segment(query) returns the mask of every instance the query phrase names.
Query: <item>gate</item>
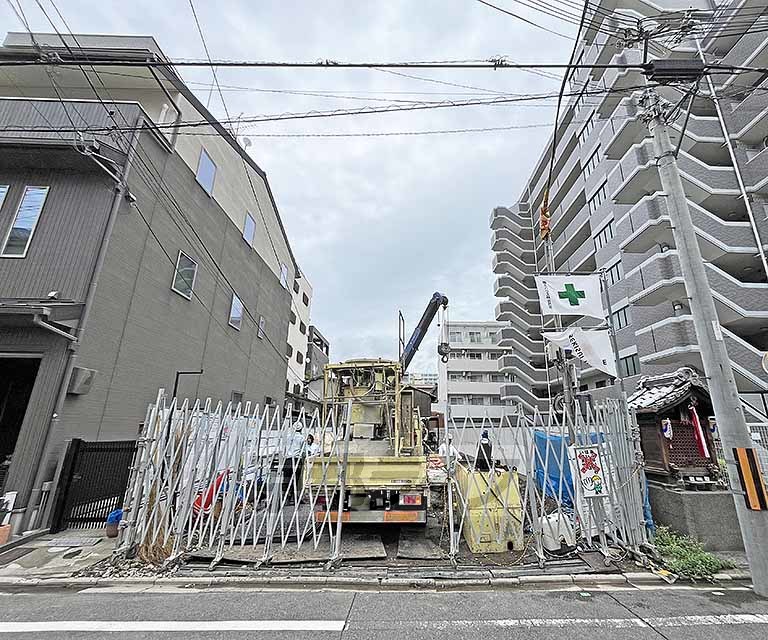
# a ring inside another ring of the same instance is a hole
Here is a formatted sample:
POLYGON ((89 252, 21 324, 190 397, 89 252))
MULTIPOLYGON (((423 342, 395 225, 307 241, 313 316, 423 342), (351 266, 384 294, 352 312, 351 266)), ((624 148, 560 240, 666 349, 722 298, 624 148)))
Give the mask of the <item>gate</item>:
POLYGON ((104 524, 109 513, 122 505, 133 459, 136 451, 136 440, 119 441, 87 442, 80 439, 72 439, 69 444, 65 456, 54 499, 51 533, 55 533, 68 528, 84 528, 95 525, 104 524))

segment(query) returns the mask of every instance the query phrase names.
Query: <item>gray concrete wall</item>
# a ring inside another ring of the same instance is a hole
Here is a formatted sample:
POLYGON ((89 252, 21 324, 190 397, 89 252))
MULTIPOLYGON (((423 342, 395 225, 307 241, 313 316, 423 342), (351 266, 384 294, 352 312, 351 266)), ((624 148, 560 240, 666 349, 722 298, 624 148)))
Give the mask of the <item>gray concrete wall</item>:
POLYGON ((702 542, 705 548, 712 551, 744 551, 732 494, 724 491, 684 491, 649 482, 649 497, 655 523, 667 526, 680 533, 688 535, 702 542))
POLYGON ((282 402, 286 368, 284 356, 291 296, 256 252, 242 238, 238 228, 196 181, 194 175, 178 156, 169 154, 148 134, 143 134, 129 182, 138 209, 124 202, 119 213, 97 289, 93 310, 76 364, 99 371, 88 395, 68 396, 62 414, 63 429, 51 443, 46 454, 51 461, 60 454, 62 442, 74 435, 89 440, 133 438, 150 402, 154 401, 159 387, 172 391, 175 371, 205 369, 204 375, 182 377, 178 396, 229 401, 233 391, 243 392, 245 400, 263 403, 266 395, 282 402), (181 250, 199 263, 191 301, 171 290, 177 252, 181 250), (240 332, 228 325, 232 290, 213 264, 218 263, 248 310, 266 318, 266 338, 257 338, 257 326, 245 315, 240 332), (143 214, 160 244, 149 231, 143 214))

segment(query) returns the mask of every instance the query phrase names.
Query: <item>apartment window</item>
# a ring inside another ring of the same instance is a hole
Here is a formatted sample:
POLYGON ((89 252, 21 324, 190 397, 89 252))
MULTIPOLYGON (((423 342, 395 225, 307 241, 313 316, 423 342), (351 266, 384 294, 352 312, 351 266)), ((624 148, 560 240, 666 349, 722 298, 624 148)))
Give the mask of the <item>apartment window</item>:
POLYGON ((590 157, 587 161, 584 168, 584 176, 587 177, 596 169, 600 162, 600 147, 598 146, 594 153, 590 157))
POLYGON ((579 386, 579 390, 580 392, 584 392, 588 391, 588 384, 583 384, 579 386))
POLYGON ((288 269, 286 264, 281 264, 280 279, 281 286, 287 289, 288 269))
POLYGON ((308 295, 305 293, 302 294, 302 299, 303 303, 305 306, 309 306, 310 301, 308 295))
POLYGON ((479 397, 477 396, 469 398, 469 404, 472 405, 476 406, 480 406, 484 405, 484 400, 482 396, 479 397))
POLYGON ((264 404, 267 406, 269 406, 273 405, 274 401, 272 397, 270 396, 265 396, 264 404))
POLYGON ((296 353, 296 360, 299 364, 303 364, 304 360, 304 357, 302 353, 298 351, 296 353))
MULTIPOLYGON (((26 256, 32 238, 50 188, 46 186, 27 186, 25 190, 14 219, 3 242, 2 257, 17 257, 22 258, 26 256)), ((0 199, 0 207, 9 187, 4 187, 0 199)))
POLYGON ((619 375, 622 377, 629 377, 637 375, 640 373, 640 366, 638 354, 631 354, 633 355, 619 359, 619 375))
POLYGON ((629 310, 629 306, 626 306, 621 309, 615 312, 611 315, 611 319, 614 330, 618 330, 623 328, 627 326, 630 322, 629 310))
POLYGON ((191 299, 196 277, 197 263, 180 250, 178 253, 172 290, 178 293, 187 299, 191 299))
POLYGON ((259 339, 263 339, 265 335, 265 320, 264 316, 259 315, 259 322, 258 327, 257 336, 259 339))
POLYGON ((449 358, 452 359, 459 359, 462 357, 460 353, 453 351, 452 350, 449 354, 449 358))
POLYGON ((498 360, 499 356, 499 354, 491 351, 492 352, 486 352, 486 359, 491 360, 498 360))
POLYGON ((604 182, 594 195, 590 199, 588 202, 588 209, 591 214, 595 213, 600 206, 606 199, 606 183, 604 182))
POLYGON ((504 404, 503 403, 502 399, 498 396, 491 396, 490 398, 490 402, 491 406, 501 406, 504 404))
POLYGON ((300 321, 299 329, 302 334, 306 334, 306 328, 307 330, 305 323, 301 322, 300 321))
POLYGON ((477 373, 467 373, 466 378, 467 382, 477 383, 482 382, 483 382, 483 374, 477 373))
POLYGON ((290 323, 294 325, 296 324, 297 318, 296 314, 292 311, 290 313, 290 323))
POLYGON ((243 231, 243 239, 247 242, 249 246, 253 247, 253 245, 255 234, 256 226, 254 218, 249 214, 251 213, 246 213, 243 231))
POLYGON ((449 341, 452 342, 462 342, 462 333, 459 331, 451 331, 449 335, 449 341))
POLYGON ((0 207, 1 209, 6 195, 9 189, 9 185, 0 185, 0 207))
POLYGON ((286 346, 286 353, 288 358, 292 357, 293 353, 293 349, 292 345, 288 344, 286 346))
POLYGON ((233 405, 235 405, 242 404, 244 395, 243 392, 233 390, 231 393, 231 401, 233 405))
POLYGON ((481 343, 481 332, 477 331, 469 331, 468 333, 469 341, 470 343, 474 343, 478 344, 481 343))
POLYGON ((205 190, 210 195, 212 195, 217 167, 203 147, 201 150, 196 174, 196 178, 198 182, 205 190))
POLYGON ((300 395, 301 393, 301 385, 297 383, 296 382, 293 386, 293 394, 296 395, 300 395))
POLYGON ((468 352, 467 354, 467 358, 473 360, 481 360, 482 358, 482 353, 480 352, 468 352))
POLYGON ((606 387, 606 380, 600 380, 596 382, 595 387, 598 388, 602 388, 606 387))
POLYGON ((612 286, 621 280, 623 276, 623 272, 621 260, 610 267, 606 271, 606 279, 608 286, 612 286))
POLYGON ((462 379, 462 375, 459 373, 449 373, 448 377, 449 381, 459 381, 462 379))
POLYGON ((585 145, 588 137, 595 125, 594 120, 594 112, 592 112, 589 117, 588 117, 584 126, 581 130, 578 136, 578 142, 580 146, 585 145))
POLYGON ((243 305, 238 296, 233 293, 232 296, 231 305, 229 315, 229 325, 238 330, 238 331, 242 328, 243 310, 243 305))
POLYGON ((293 286, 293 290, 295 293, 299 293, 300 289, 299 285, 297 280, 294 280, 293 286))
POLYGON ((594 238, 594 245, 596 250, 598 250, 605 246, 614 236, 613 225, 613 221, 611 220, 598 232, 594 238))
POLYGON ((463 405, 465 404, 465 400, 463 397, 459 396, 451 396, 450 399, 450 404, 453 405, 463 405))
POLYGON ((505 375, 501 373, 491 373, 489 377, 490 377, 490 382, 504 382, 505 380, 505 375))

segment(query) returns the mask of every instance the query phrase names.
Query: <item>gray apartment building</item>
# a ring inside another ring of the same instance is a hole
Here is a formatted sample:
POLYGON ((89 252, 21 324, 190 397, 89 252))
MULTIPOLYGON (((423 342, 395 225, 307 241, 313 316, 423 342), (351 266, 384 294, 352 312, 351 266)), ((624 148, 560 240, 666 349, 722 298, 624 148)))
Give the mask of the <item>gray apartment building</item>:
POLYGON ((4 491, 17 493, 12 521, 15 532, 28 528, 44 482, 51 479, 65 442, 74 437, 92 440, 133 439, 160 387, 172 390, 176 371, 204 371, 180 377, 179 397, 275 404, 282 403, 286 376, 285 352, 291 304, 290 288, 298 270, 264 172, 186 87, 151 37, 64 36, 37 34, 33 45, 28 34, 8 34, 0 54, 3 63, 40 60, 41 55, 56 56, 63 66, 4 66, 0 76, 0 446, 4 491), (153 61, 157 66, 120 66, 125 61, 153 61))
MULTIPOLYGON (((672 371, 683 365, 703 370, 650 135, 640 116, 639 99, 647 80, 638 68, 589 68, 573 70, 568 79, 569 94, 561 113, 550 198, 551 226, 555 268, 559 272, 605 272, 620 352, 620 372, 631 391, 639 376, 672 371)), ((736 380, 742 393, 767 390, 768 380, 760 359, 768 348, 768 278, 764 267, 768 244, 768 79, 761 72, 718 73, 711 76, 716 94, 711 96, 706 80, 700 84, 680 146, 678 162, 736 380), (732 154, 725 139, 732 141, 732 154)), ((539 215, 546 184, 552 141, 551 137, 514 206, 496 208, 491 215, 493 266, 496 275, 497 319, 508 324, 501 331, 501 345, 511 352, 499 360, 500 370, 512 376, 501 395, 528 408, 544 408, 548 382, 534 274, 548 271, 539 230, 539 215)), ((679 22, 689 7, 705 10, 693 14, 698 26, 688 37, 652 39, 649 49, 650 58, 698 59, 702 55, 707 63, 763 67, 768 66, 768 9, 763 1, 730 2, 713 11, 715 3, 667 0, 652 3, 639 0, 607 0, 590 4, 586 28, 576 51, 575 62, 585 65, 634 64, 643 62, 643 45, 626 46, 618 36, 629 20, 646 17, 645 27, 679 22)), ((597 369, 582 369, 579 378, 580 389, 600 398, 612 382, 597 369)), ((676 105, 685 87, 658 87, 659 95, 676 105)), ((673 126, 674 144, 682 137, 686 100, 673 126)))

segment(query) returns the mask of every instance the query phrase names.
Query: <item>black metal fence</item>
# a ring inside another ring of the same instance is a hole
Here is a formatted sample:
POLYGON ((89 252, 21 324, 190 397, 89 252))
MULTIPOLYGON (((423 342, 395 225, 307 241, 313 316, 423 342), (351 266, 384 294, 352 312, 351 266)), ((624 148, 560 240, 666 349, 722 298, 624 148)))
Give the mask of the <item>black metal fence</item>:
POLYGON ((104 524, 109 513, 122 505, 136 449, 136 440, 120 441, 88 442, 74 438, 69 444, 64 460, 54 499, 51 532, 55 533, 68 528, 83 528, 95 525, 104 524))

